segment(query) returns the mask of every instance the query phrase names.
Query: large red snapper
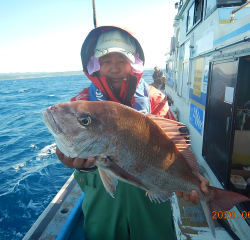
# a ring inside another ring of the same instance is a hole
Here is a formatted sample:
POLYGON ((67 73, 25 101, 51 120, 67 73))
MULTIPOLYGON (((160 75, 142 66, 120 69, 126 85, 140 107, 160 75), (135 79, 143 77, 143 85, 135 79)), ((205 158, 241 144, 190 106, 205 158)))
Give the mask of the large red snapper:
POLYGON ((44 120, 47 126, 55 138, 59 149, 66 155, 70 157, 87 158, 91 156, 96 156, 95 164, 98 168, 102 180, 105 187, 112 197, 118 183, 117 179, 132 184, 145 190, 151 200, 165 201, 176 191, 180 191, 188 193, 193 189, 198 191, 201 203, 208 223, 213 235, 215 234, 214 225, 211 215, 212 211, 227 211, 240 202, 250 200, 243 195, 209 186, 209 192, 205 194, 200 189, 200 182, 198 178, 198 171, 199 167, 194 154, 190 151, 184 135, 177 130, 181 127, 181 123, 151 115, 145 115, 118 103, 105 101, 94 102, 82 101, 68 103, 58 104, 48 108, 44 115, 44 120))

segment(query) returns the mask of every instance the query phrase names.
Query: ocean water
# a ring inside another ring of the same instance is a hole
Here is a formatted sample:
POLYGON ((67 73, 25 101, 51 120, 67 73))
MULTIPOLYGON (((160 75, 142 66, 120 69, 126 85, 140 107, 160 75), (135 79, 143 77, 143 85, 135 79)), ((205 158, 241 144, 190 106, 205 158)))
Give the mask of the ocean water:
MULTIPOLYGON (((0 81, 0 184, 0 240, 18 240, 23 238, 26 233, 57 193, 67 180, 74 170, 65 167, 57 158, 55 151, 56 145, 53 137, 49 132, 43 122, 42 113, 48 107, 55 104, 69 101, 74 96, 84 88, 89 86, 90 82, 85 75, 77 76, 49 77, 0 81)), ((153 70, 146 70, 143 76, 144 80, 149 83, 153 82, 152 78, 153 70)))

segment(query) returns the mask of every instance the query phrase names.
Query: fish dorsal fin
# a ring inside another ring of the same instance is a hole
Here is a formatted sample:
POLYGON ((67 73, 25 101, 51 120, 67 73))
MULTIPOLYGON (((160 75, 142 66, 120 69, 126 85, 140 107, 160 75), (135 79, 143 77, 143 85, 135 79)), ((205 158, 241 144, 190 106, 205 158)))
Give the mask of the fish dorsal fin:
POLYGON ((180 132, 180 129, 186 127, 183 123, 168 119, 160 117, 151 114, 147 114, 149 115, 145 115, 148 117, 156 123, 164 132, 168 137, 175 145, 184 157, 188 163, 191 168, 194 175, 198 177, 199 175, 199 165, 196 158, 194 154, 189 148, 190 145, 189 140, 185 139, 190 136, 188 134, 184 132, 180 132))

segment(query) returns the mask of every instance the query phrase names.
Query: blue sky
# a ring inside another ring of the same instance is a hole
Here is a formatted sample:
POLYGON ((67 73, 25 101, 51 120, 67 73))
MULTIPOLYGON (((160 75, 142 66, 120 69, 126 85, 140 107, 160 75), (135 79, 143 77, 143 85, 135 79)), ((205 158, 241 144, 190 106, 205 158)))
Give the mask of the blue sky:
MULTIPOLYGON (((17 72, 68 71, 81 70, 80 50, 83 42, 90 30, 94 28, 93 21, 92 0, 4 0, 0 0, 0 73, 17 72)), ((157 66, 165 68, 165 53, 169 52, 170 39, 173 34, 173 25, 174 17, 177 12, 174 7, 176 0, 128 0, 124 1, 112 0, 96 0, 97 16, 97 22, 98 26, 107 25, 119 25, 124 26, 130 29, 141 43, 146 57, 145 67, 149 68, 157 66)))

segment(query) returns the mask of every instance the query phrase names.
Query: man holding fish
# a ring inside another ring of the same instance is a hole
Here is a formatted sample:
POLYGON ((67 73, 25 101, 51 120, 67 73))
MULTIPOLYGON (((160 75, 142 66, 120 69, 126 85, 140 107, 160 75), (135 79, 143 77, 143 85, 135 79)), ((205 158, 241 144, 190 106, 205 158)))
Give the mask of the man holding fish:
MULTIPOLYGON (((132 160, 136 162, 133 152, 142 145, 144 140, 149 136, 148 140, 150 144, 144 146, 154 146, 150 152, 145 155, 145 160, 152 152, 153 156, 146 161, 158 162, 154 157, 154 151, 158 152, 160 158, 165 150, 160 146, 162 142, 167 141, 177 151, 173 143, 181 141, 185 144, 185 139, 176 137, 172 138, 173 142, 168 138, 164 140, 165 135, 159 127, 167 126, 163 120, 152 119, 160 125, 153 123, 151 135, 146 135, 136 142, 131 136, 135 133, 146 134, 148 118, 138 112, 138 122, 142 120, 143 124, 137 124, 133 119, 134 110, 124 108, 121 113, 120 122, 105 122, 106 126, 98 125, 93 129, 99 132, 95 135, 91 132, 87 139, 81 138, 74 127, 69 131, 61 126, 56 127, 59 122, 66 123, 71 117, 66 116, 71 112, 77 117, 78 121, 84 129, 94 125, 97 120, 103 121, 106 115, 118 114, 119 105, 100 102, 96 101, 108 101, 120 103, 146 114, 152 114, 175 120, 168 108, 166 97, 162 93, 146 83, 142 78, 145 59, 142 48, 137 40, 129 30, 119 27, 105 26, 96 28, 90 32, 83 44, 81 53, 83 70, 92 83, 89 88, 82 90, 77 96, 73 97, 71 101, 85 100, 94 102, 86 106, 81 106, 76 102, 70 106, 66 104, 48 109, 45 118, 45 122, 57 140, 58 147, 56 151, 58 158, 66 167, 79 169, 74 174, 76 180, 85 194, 82 206, 85 219, 84 224, 84 234, 86 239, 94 240, 109 239, 134 239, 138 240, 157 239, 176 239, 175 231, 173 226, 170 202, 166 200, 172 195, 168 193, 151 191, 151 185, 147 183, 151 175, 144 181, 146 175, 141 174, 147 171, 145 164, 136 163, 128 166, 126 161, 133 155, 132 160), (67 137, 61 140, 59 135, 68 133, 77 135, 78 143, 70 142, 70 147, 78 149, 79 141, 85 141, 88 147, 77 155, 75 150, 66 150, 67 146, 64 142, 67 137), (154 133, 159 132, 163 140, 154 145, 154 133), (114 130, 121 133, 123 141, 115 140, 115 133, 110 133, 114 130), (96 140, 96 136, 106 129, 105 138, 96 140), (56 110, 64 113, 61 119, 56 117, 56 110), (93 147, 100 148, 100 156, 94 155, 98 151, 93 147), (119 163, 118 156, 125 158, 123 163, 119 163), (162 200, 161 204, 152 202, 149 200, 162 200), (117 150, 119 146, 124 144, 124 149, 117 150), (123 130, 132 127, 132 132, 123 130), (79 115, 79 111, 83 111, 87 114, 79 115), (123 122, 122 114, 126 114, 123 122), (95 109, 102 105, 102 109, 95 109), (117 179, 121 180, 117 186, 117 179), (145 196, 145 189, 149 198, 145 196), (103 145, 107 146, 105 152, 103 145), (63 108, 69 106, 68 110, 63 108)), ((189 180, 197 186, 182 190, 180 186, 184 185, 185 181, 176 188, 171 188, 170 192, 176 191, 177 195, 195 204, 199 203, 199 196, 207 194, 210 189, 208 180, 200 176, 196 163, 191 168, 196 180, 189 180)), ((166 160, 172 162, 160 161, 164 166, 164 171, 174 165, 175 157, 179 156, 184 165, 188 163, 178 151, 167 155, 166 160)), ((193 163, 193 156, 188 150, 182 153, 189 163, 193 163)), ((163 170, 157 170, 153 180, 161 185, 161 176, 157 177, 163 170)), ((167 125, 171 127, 171 131, 178 123, 170 120, 167 125)))

